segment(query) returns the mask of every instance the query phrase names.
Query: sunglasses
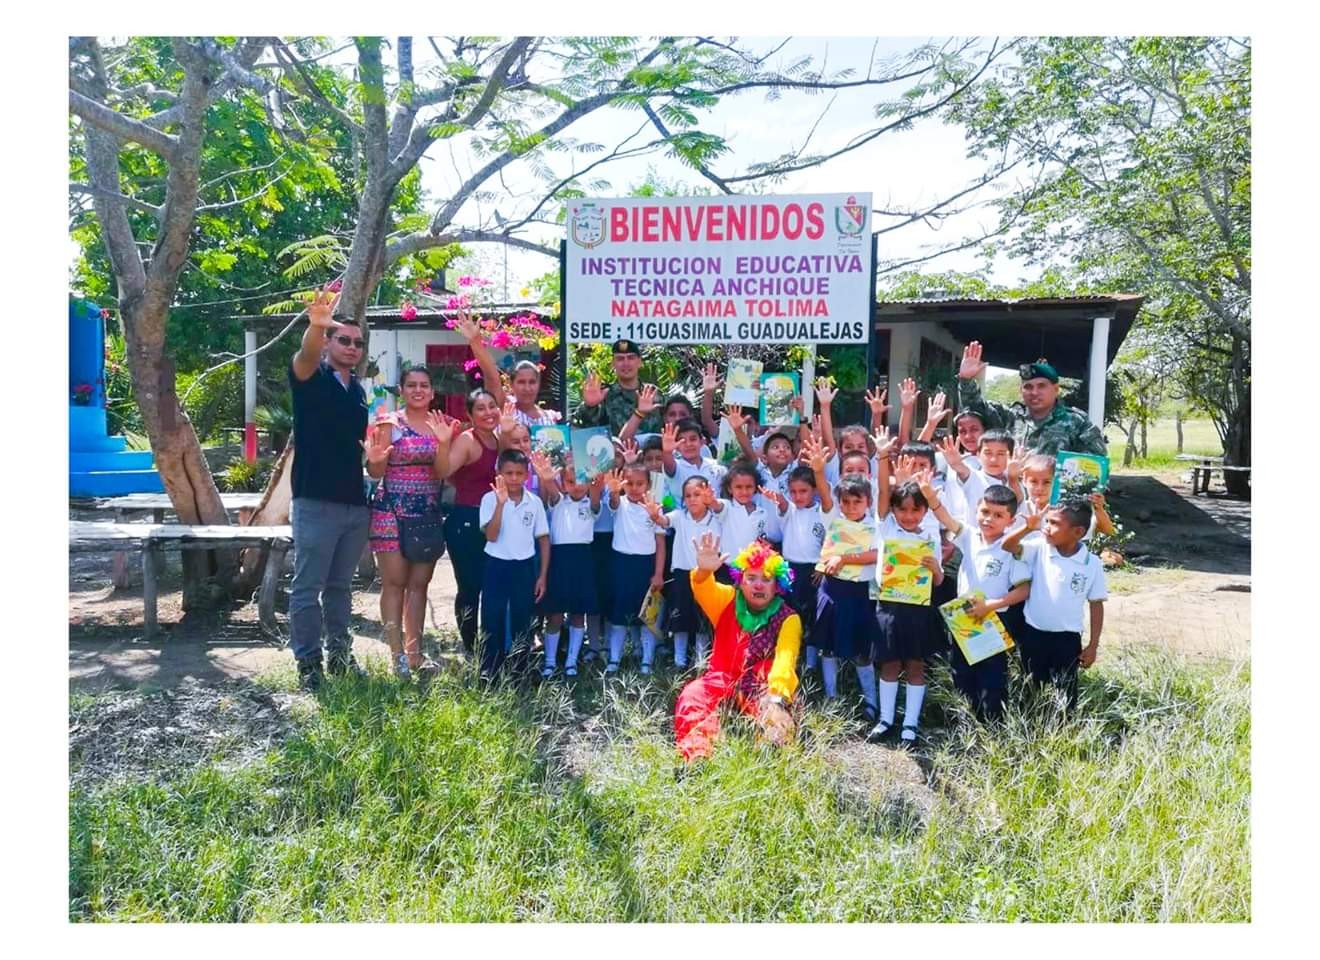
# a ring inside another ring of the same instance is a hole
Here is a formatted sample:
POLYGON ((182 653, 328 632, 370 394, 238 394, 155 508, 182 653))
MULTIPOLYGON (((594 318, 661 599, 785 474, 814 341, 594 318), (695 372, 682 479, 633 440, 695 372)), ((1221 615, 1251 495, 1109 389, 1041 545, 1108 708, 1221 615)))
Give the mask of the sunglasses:
POLYGON ((360 350, 364 348, 366 341, 360 338, 351 338, 345 335, 336 335, 333 339, 343 346, 347 347, 351 346, 360 350))

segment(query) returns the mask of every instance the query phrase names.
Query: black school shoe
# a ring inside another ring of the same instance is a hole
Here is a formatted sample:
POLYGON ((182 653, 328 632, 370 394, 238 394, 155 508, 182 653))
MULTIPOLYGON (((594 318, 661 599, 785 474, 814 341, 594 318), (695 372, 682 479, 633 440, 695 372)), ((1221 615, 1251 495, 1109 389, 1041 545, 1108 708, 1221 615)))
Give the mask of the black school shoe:
POLYGON ((317 657, 299 659, 296 661, 299 678, 299 689, 304 692, 315 693, 320 689, 324 679, 324 672, 321 659, 318 655, 317 657))
POLYGON ((341 678, 346 676, 355 679, 364 679, 366 674, 362 667, 358 664, 351 652, 346 652, 330 654, 327 658, 326 669, 331 676, 341 678))

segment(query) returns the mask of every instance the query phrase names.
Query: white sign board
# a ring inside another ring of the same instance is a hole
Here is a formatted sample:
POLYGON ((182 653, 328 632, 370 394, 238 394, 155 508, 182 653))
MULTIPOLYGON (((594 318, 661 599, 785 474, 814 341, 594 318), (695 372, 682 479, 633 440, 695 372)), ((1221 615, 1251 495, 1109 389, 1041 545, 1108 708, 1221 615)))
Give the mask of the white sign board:
POLYGON ((870 193, 779 196, 582 199, 567 204, 566 314, 568 342, 607 342, 625 338, 642 343, 867 343, 872 312, 871 199, 870 193))

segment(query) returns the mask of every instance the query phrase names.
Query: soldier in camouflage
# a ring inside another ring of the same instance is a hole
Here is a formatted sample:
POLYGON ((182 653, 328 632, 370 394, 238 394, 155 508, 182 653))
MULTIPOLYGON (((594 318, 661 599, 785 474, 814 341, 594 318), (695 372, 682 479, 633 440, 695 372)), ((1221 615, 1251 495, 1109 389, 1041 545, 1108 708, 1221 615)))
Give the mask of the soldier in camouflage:
POLYGON ((1080 410, 1058 403, 1058 372, 1044 359, 1020 367, 1022 403, 1005 405, 985 400, 976 379, 985 368, 981 343, 974 341, 965 347, 959 371, 958 395, 961 408, 975 412, 983 418, 988 428, 1005 430, 1013 436, 1016 444, 1051 457, 1062 450, 1108 456, 1107 443, 1101 430, 1080 410))
POLYGON ((662 428, 659 406, 644 416, 638 412, 639 374, 641 363, 640 349, 634 341, 622 339, 613 343, 613 368, 618 381, 607 388, 602 387, 598 377, 592 374, 585 379, 582 390, 582 403, 577 409, 574 419, 577 425, 586 427, 608 425, 612 436, 619 436, 630 419, 636 418, 639 422, 636 427, 636 433, 656 433, 662 428))

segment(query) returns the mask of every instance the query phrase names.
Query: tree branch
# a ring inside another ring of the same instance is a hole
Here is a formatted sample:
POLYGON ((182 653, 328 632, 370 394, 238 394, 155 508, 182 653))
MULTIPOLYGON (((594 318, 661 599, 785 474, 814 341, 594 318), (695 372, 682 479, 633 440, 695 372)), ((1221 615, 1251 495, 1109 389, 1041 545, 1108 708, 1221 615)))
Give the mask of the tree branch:
POLYGON ((71 192, 82 194, 105 200, 120 202, 146 213, 159 219, 163 208, 120 193, 101 189, 90 184, 78 183, 70 183, 69 188, 71 192))
MULTIPOLYGON (((703 163, 699 161, 692 161, 700 174, 714 184, 726 194, 733 194, 734 192, 723 179, 714 173, 703 163)), ((660 118, 648 102, 644 102, 641 107, 659 133, 668 141, 672 142, 672 135, 660 118)))
POLYGON ((508 234, 476 229, 459 229, 440 234, 425 232, 412 234, 387 244, 383 262, 387 266, 406 256, 437 247, 466 242, 494 242, 538 253, 554 259, 558 259, 558 249, 546 247, 529 240, 508 234))
POLYGON ((173 159, 177 152, 179 141, 177 137, 162 132, 140 121, 126 116, 71 89, 69 93, 69 105, 72 112, 86 122, 121 140, 132 141, 156 153, 168 161, 173 159))

